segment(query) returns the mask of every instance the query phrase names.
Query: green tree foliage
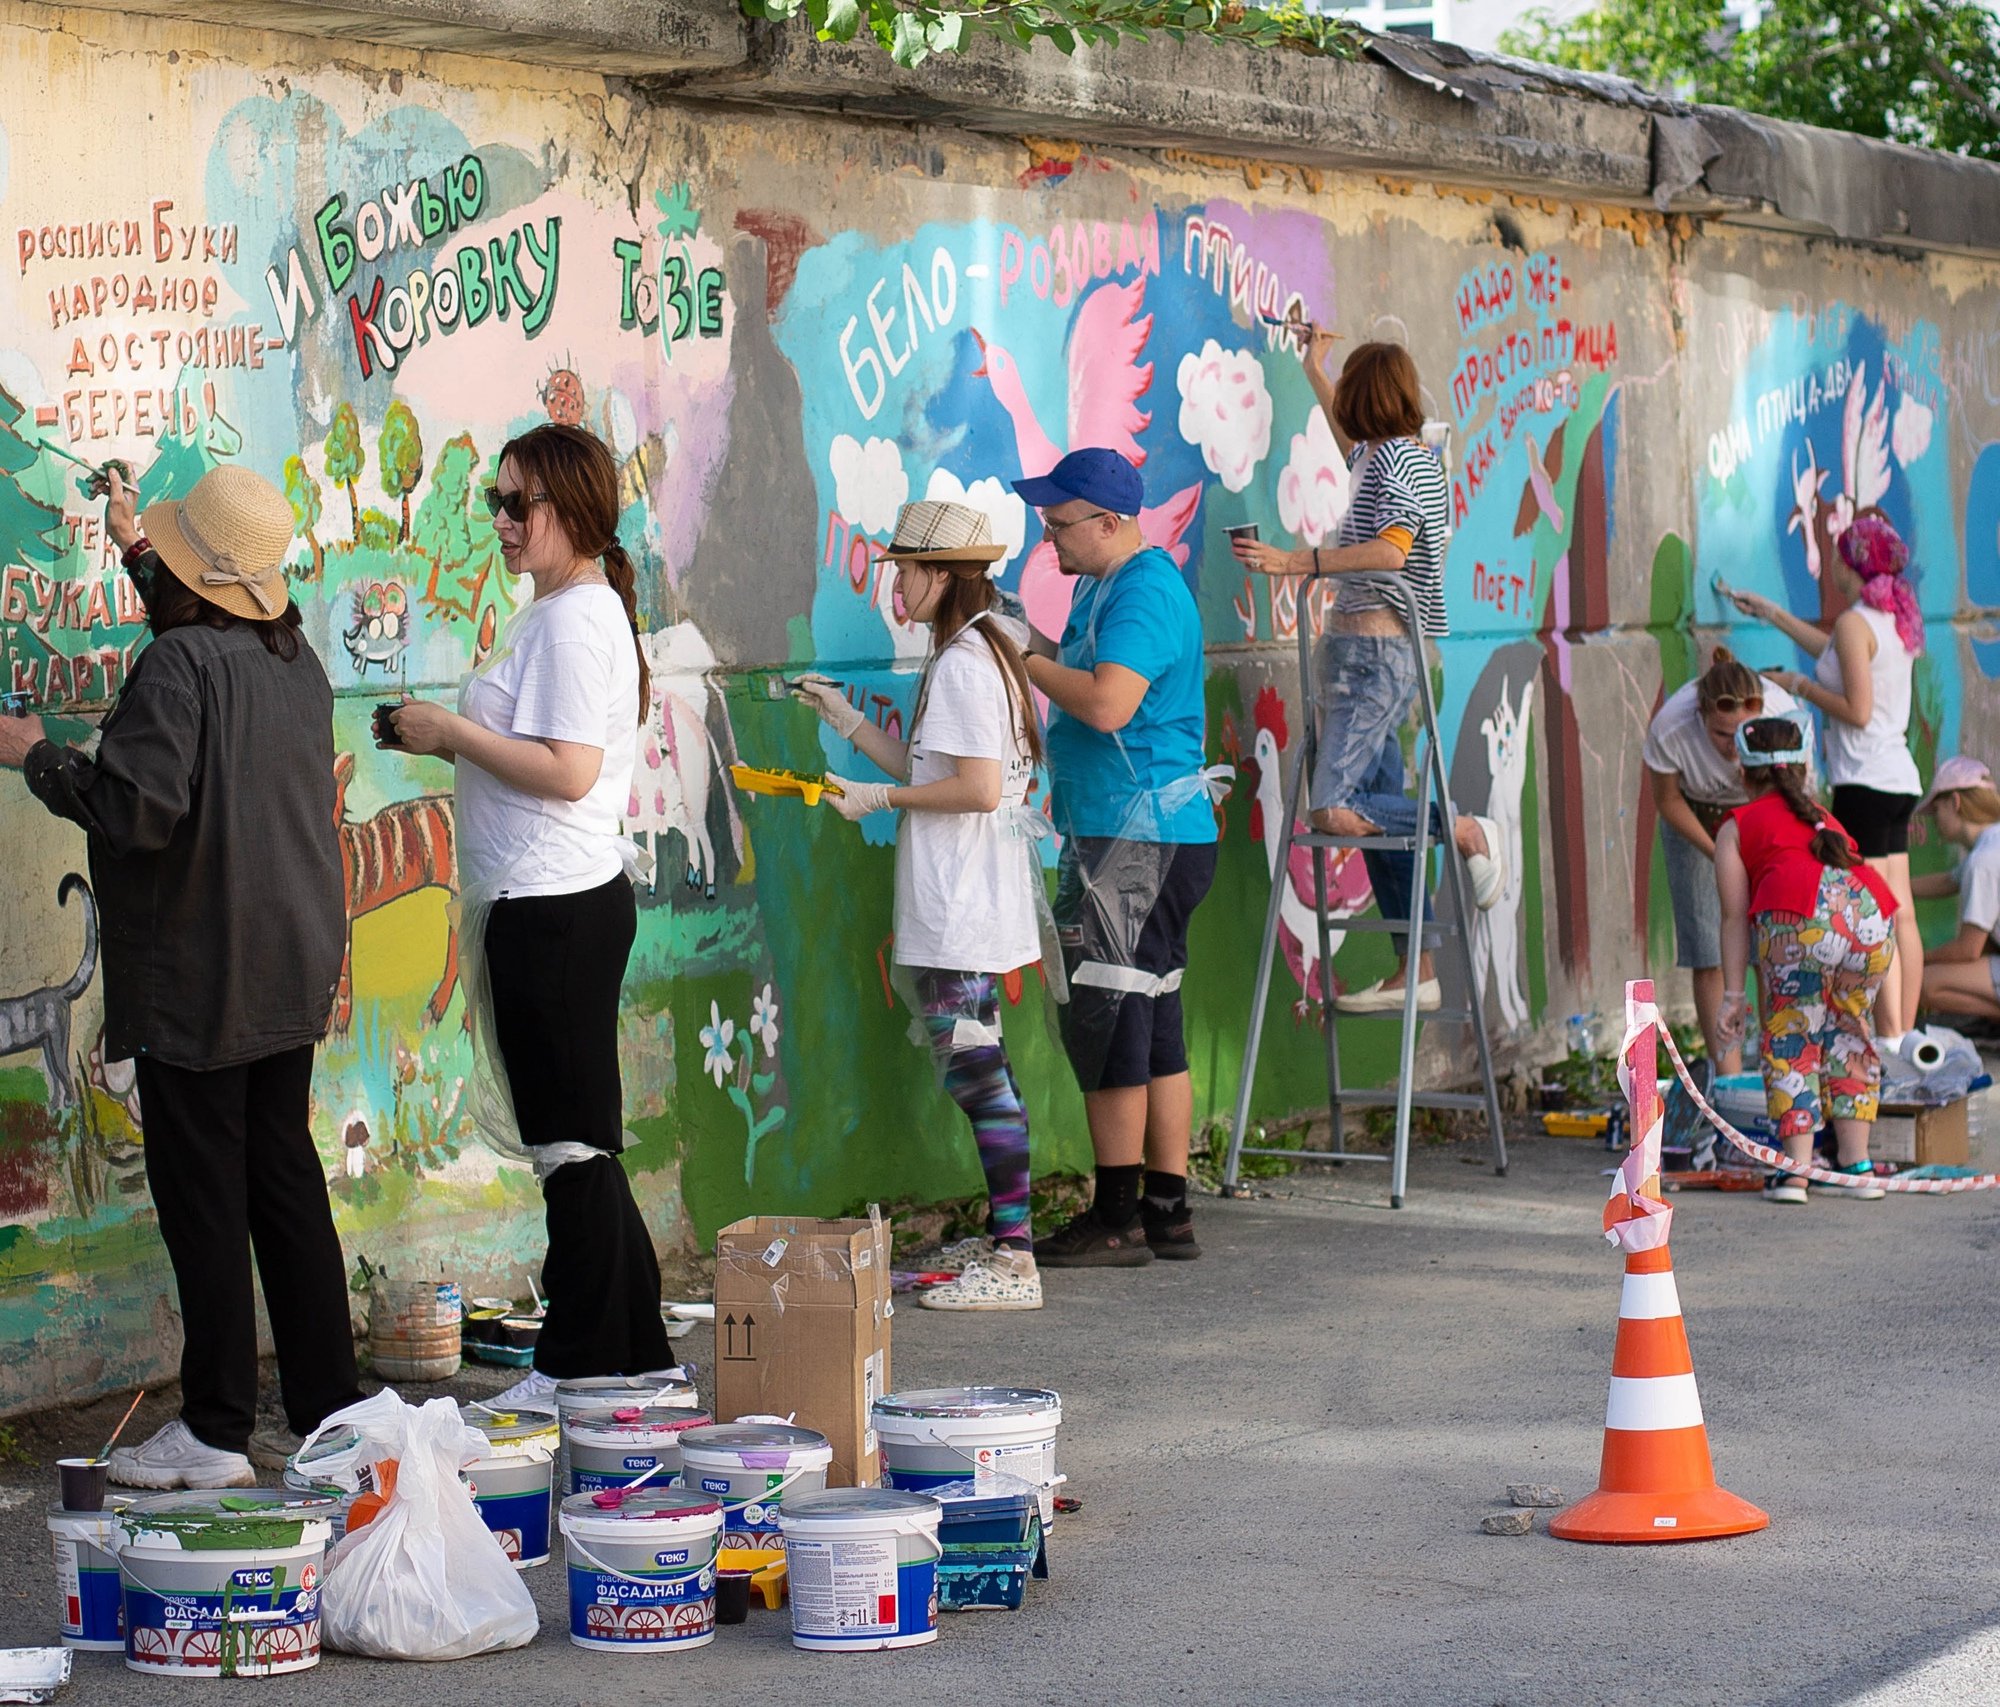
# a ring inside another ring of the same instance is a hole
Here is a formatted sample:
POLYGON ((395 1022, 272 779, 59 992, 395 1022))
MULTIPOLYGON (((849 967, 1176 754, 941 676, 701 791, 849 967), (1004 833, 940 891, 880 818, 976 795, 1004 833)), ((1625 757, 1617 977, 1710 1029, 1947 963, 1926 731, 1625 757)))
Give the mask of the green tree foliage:
POLYGON ((350 499, 352 520, 351 537, 360 539, 361 517, 356 485, 366 462, 358 419, 351 404, 343 402, 337 407, 325 444, 325 466, 329 480, 345 486, 350 499))
POLYGON ((320 487, 310 474, 300 456, 294 455, 287 459, 284 471, 284 484, 286 495, 291 504, 298 530, 306 538, 312 553, 312 577, 316 580, 323 578, 324 550, 315 533, 322 514, 320 487))
POLYGON ((472 477, 478 466, 478 452, 469 433, 460 433, 444 445, 434 465, 426 495, 418 507, 410 542, 432 563, 424 598, 435 608, 470 621, 475 619, 490 576, 501 563, 497 536, 482 507, 471 504, 472 477))
POLYGON ((1738 28, 1720 0, 1606 0, 1594 9, 1564 20, 1538 11, 1501 41, 1505 51, 1588 71, 1614 72, 1680 98, 1735 106, 1770 116, 1991 159, 2000 159, 2000 19, 1972 0, 1772 0, 1749 28, 1738 28))
POLYGON ((381 483, 386 495, 401 500, 401 538, 406 541, 410 531, 410 496, 421 479, 423 452, 420 430, 415 414, 401 399, 394 399, 388 405, 378 443, 378 464, 381 483))
MULTIPOLYGON (((37 467, 45 453, 29 441, 25 407, 0 387, 0 567, 17 564, 50 565, 61 555, 62 510, 24 488, 21 477, 37 467)), ((0 681, 0 689, 12 685, 0 681)))

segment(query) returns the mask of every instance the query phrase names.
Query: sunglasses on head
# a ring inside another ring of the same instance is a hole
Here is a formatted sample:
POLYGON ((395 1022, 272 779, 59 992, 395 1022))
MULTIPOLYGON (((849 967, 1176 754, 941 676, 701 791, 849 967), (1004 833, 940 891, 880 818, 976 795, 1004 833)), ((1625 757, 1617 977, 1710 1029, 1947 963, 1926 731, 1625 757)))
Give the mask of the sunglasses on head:
POLYGON ((517 490, 504 492, 493 485, 483 489, 483 500, 490 516, 496 519, 504 512, 509 519, 517 525, 525 525, 532 504, 549 502, 548 494, 530 494, 517 490))
POLYGON ((1711 710, 1730 715, 1739 710, 1755 715, 1762 712, 1765 702, 1761 694, 1742 696, 1723 694, 1715 697, 1711 704, 1711 710))

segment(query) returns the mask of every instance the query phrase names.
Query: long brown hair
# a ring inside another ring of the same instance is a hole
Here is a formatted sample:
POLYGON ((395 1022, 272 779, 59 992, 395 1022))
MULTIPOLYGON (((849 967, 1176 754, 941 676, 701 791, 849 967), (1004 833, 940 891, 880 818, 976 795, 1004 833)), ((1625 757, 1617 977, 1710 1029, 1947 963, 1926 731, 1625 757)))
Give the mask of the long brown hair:
POLYGON ((524 487, 544 492, 573 547, 580 555, 601 558, 608 581, 622 601, 632 629, 639 674, 639 723, 646 723, 650 710, 650 670, 640 637, 635 566, 616 535, 619 512, 617 465, 610 450, 599 437, 579 427, 549 422, 510 440, 500 451, 500 461, 513 460, 524 487))
MULTIPOLYGON (((1804 767, 1796 763, 1744 768, 1746 787, 1755 796, 1775 789, 1797 820, 1814 830, 1808 849, 1821 865, 1843 870, 1851 869, 1861 862, 1846 834, 1806 792, 1804 767)), ((1761 717, 1744 724, 1739 732, 1746 748, 1759 753, 1782 752, 1798 746, 1803 738, 1799 726, 1786 717, 1761 717)))
MULTIPOLYGON (((938 563, 924 566, 945 571, 946 579, 931 620, 934 660, 970 623, 998 606, 998 594, 984 564, 961 565, 938 563)), ((1025 736, 1029 758, 1037 765, 1044 763, 1045 751, 1023 653, 1011 637, 993 621, 977 621, 977 627, 999 667, 1025 736)), ((912 735, 921 721, 931 676, 927 667, 911 722, 912 735)))
POLYGON ((1719 698, 1732 697, 1740 701, 1747 698, 1764 698, 1764 683, 1757 673, 1741 662, 1725 647, 1718 646, 1711 655, 1709 666, 1697 682, 1697 706, 1704 715, 1714 711, 1719 698))

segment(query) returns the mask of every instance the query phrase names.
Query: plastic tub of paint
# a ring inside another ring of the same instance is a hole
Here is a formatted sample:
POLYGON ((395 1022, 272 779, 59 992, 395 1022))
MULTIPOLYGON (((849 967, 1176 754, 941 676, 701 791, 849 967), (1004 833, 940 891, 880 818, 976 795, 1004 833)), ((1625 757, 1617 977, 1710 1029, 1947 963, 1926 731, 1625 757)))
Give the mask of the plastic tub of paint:
POLYGON ((373 1372, 385 1382, 434 1382, 448 1379, 460 1369, 463 1304, 459 1286, 456 1282, 429 1280, 399 1282, 377 1278, 371 1287, 368 1344, 373 1372))
POLYGON ((137 1500, 117 1517, 127 1666, 139 1671, 177 1676, 266 1676, 312 1668, 320 1658, 319 1592, 333 1501, 274 1490, 205 1491, 164 1494, 137 1500))
POLYGON ((94 1651, 120 1651, 124 1649, 121 1588, 117 1560, 119 1515, 128 1500, 112 1495, 103 1511, 75 1512, 54 1504, 49 1510, 47 1525, 51 1539, 62 1642, 65 1646, 94 1651))
POLYGON ((556 1413, 552 1407, 524 1407, 509 1411, 491 1411, 465 1406, 461 1408, 466 1423, 488 1437, 488 1451, 464 1470, 480 1517, 519 1569, 546 1563, 550 1555, 551 1505, 559 1432, 556 1413))
POLYGON ((571 1641, 580 1647, 624 1653, 658 1653, 706 1645, 714 1636, 715 1555, 723 1517, 718 1499, 685 1490, 647 1487, 613 1500, 611 1495, 576 1494, 562 1500, 558 1519, 565 1546, 571 1641))
POLYGON ((784 1545, 778 1519, 780 1504, 800 1494, 822 1490, 833 1452, 825 1436, 809 1429, 783 1424, 728 1424, 690 1430, 681 1436, 682 1482, 686 1488, 720 1498, 724 1509, 723 1546, 758 1550, 784 1545))
POLYGON ((352 1451, 358 1437, 352 1429, 343 1429, 321 1437, 305 1452, 288 1459, 281 1480, 289 1498, 296 1500, 312 1498, 329 1502, 326 1514, 331 1525, 331 1545, 345 1537, 349 1510, 360 1495, 374 1491, 372 1468, 364 1463, 355 1468, 357 1486, 352 1492, 328 1478, 317 1468, 329 1458, 352 1451))
POLYGON ((561 1431, 568 1467, 564 1496, 626 1486, 651 1470, 650 1484, 668 1485, 682 1468, 681 1440, 686 1433, 706 1426, 713 1420, 704 1412, 659 1406, 624 1408, 572 1413, 564 1422, 561 1431))
POLYGON ((968 1387, 909 1391, 877 1398, 871 1409, 871 1422, 880 1440, 885 1482, 892 1487, 921 1492, 948 1482, 1000 1472, 1030 1482, 1039 1489, 1043 1529, 1052 1526, 1055 1488, 1062 1479, 1056 1471, 1055 1439, 1062 1415, 1059 1395, 1051 1390, 1001 1387, 968 1387))
POLYGON ((937 1639, 940 1505, 928 1495, 883 1488, 840 1488, 799 1494, 786 1500, 778 1515, 786 1545, 794 1646, 814 1651, 863 1651, 918 1646, 937 1639))
MULTIPOLYGON (((691 1411, 700 1409, 698 1392, 679 1367, 637 1375, 566 1379, 557 1383, 553 1396, 560 1423, 565 1423, 573 1414, 642 1405, 655 1405, 691 1411)), ((569 1468, 566 1437, 559 1448, 556 1485, 559 1490, 569 1490, 569 1468)))

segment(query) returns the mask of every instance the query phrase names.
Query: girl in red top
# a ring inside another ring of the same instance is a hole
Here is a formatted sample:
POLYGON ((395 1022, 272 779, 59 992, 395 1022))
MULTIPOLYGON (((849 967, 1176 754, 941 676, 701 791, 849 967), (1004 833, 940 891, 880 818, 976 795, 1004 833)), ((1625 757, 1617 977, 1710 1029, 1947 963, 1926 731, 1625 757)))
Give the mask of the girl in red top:
MULTIPOLYGON (((1724 993, 1718 1027, 1726 1043, 1740 1041, 1747 1027, 1746 970, 1753 930, 1763 1025, 1762 1064, 1768 1108, 1791 1164, 1801 1172, 1810 1166, 1815 1133, 1831 1117, 1845 1194, 1880 1199, 1867 1153, 1880 1073, 1870 1016, 1875 992, 1895 958, 1890 923, 1897 904, 1883 878, 1862 863, 1850 835, 1805 792, 1805 736, 1791 720, 1766 716, 1740 725, 1735 738, 1749 802, 1734 810, 1715 838, 1716 878, 1721 902, 1724 993)), ((1803 1204, 1808 1196, 1800 1174, 1782 1170, 1767 1177, 1764 1196, 1772 1201, 1803 1204)))

